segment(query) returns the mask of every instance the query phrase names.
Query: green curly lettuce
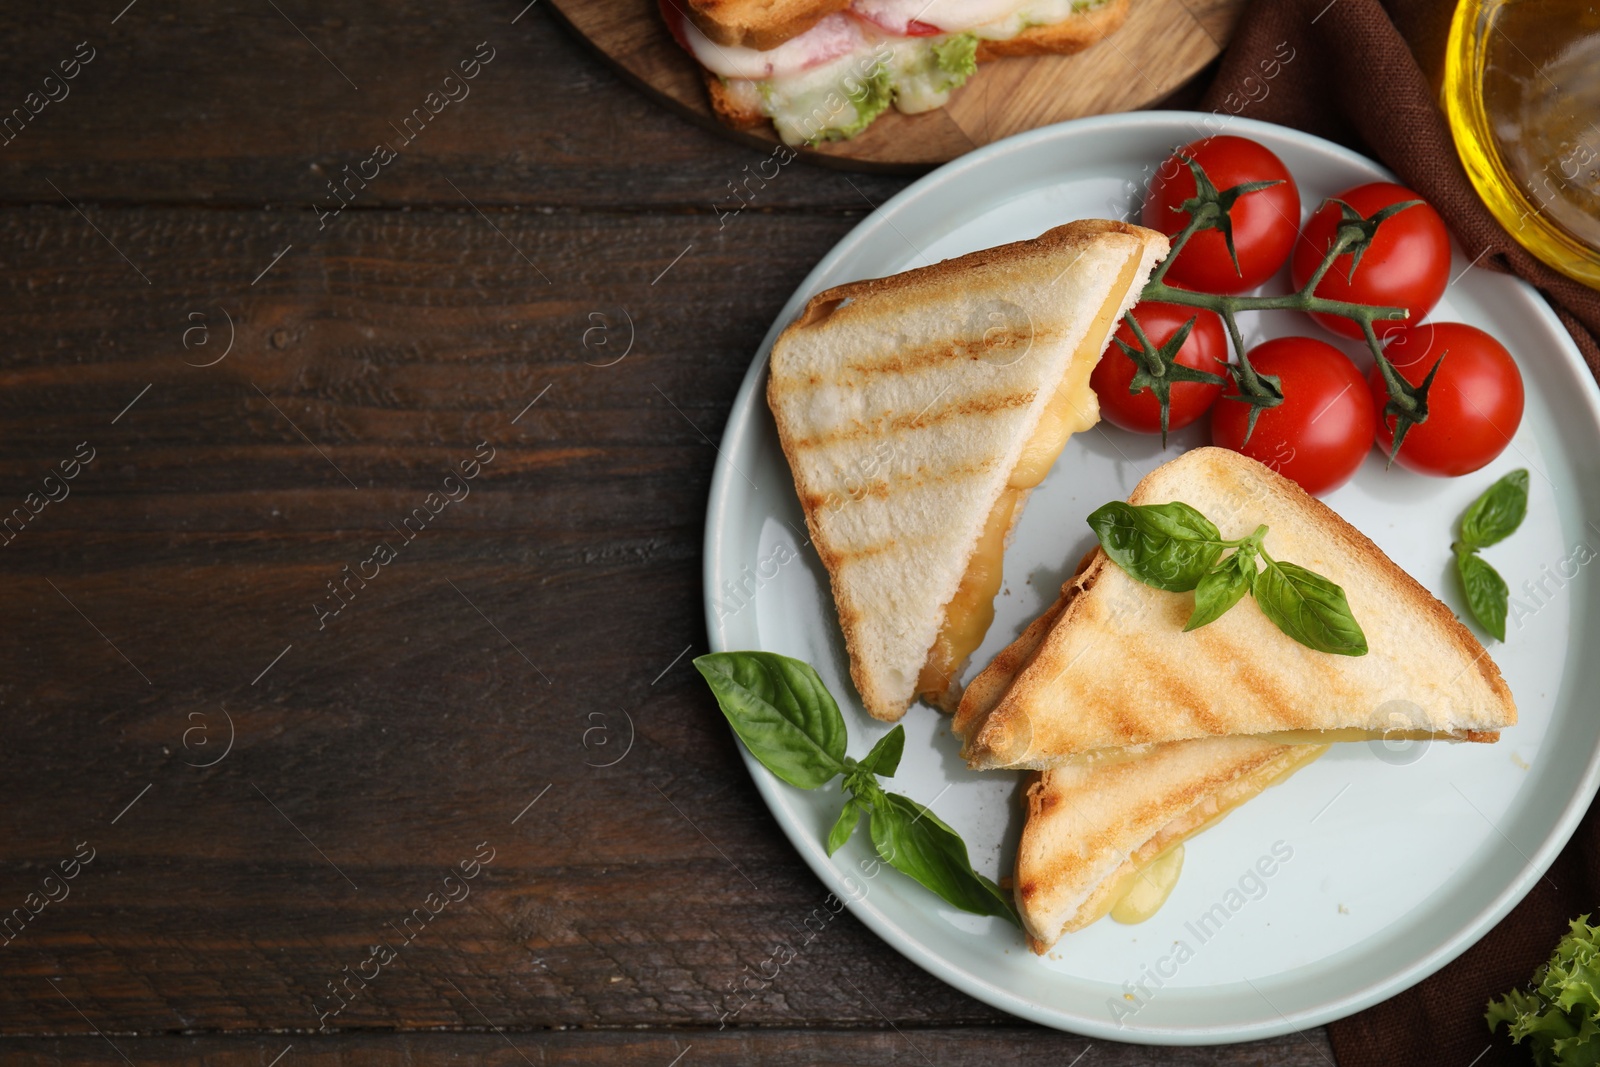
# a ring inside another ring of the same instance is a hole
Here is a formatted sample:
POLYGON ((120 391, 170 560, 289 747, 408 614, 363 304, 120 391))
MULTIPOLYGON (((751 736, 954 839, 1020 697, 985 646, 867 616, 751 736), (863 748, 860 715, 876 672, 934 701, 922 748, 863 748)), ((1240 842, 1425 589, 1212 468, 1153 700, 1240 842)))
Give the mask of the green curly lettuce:
POLYGON ((825 132, 827 139, 849 139, 862 131, 892 105, 894 93, 890 72, 880 66, 872 70, 868 77, 847 87, 846 97, 856 108, 856 119, 852 122, 841 123, 825 132))
POLYGON ((758 83, 765 111, 786 144, 814 144, 824 141, 847 139, 861 132, 892 104, 894 95, 892 75, 882 63, 875 62, 866 70, 857 69, 853 61, 848 64, 832 64, 792 78, 758 83))
POLYGON ((1600 1067, 1600 942, 1600 927, 1589 925, 1587 913, 1570 922, 1570 932, 1559 942, 1550 961, 1534 973, 1532 991, 1514 990, 1487 1005, 1486 1021, 1493 1034, 1503 1023, 1514 1043, 1528 1042, 1537 1067, 1600 1067))
POLYGON ((900 44, 890 64, 896 107, 907 114, 915 114, 941 107, 947 102, 952 91, 964 84, 976 70, 977 38, 968 32, 939 39, 921 39, 900 44))
POLYGON ((977 70, 977 37, 970 33, 962 33, 950 37, 932 46, 932 52, 936 66, 948 76, 948 88, 958 87, 977 70))

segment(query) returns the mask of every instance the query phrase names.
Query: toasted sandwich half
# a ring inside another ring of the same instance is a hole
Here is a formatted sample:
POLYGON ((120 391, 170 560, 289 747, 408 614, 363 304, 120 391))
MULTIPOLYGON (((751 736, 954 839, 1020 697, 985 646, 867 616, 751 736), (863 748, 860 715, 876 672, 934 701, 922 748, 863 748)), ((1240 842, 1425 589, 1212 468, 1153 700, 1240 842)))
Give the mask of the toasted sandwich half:
MULTIPOLYGON (((1032 775, 1024 795, 1025 821, 1015 863, 1014 896, 1032 950, 1042 954, 1066 932, 1079 930, 1109 914, 1120 921, 1139 922, 1161 906, 1181 871, 1183 843, 1271 785, 1278 783, 1325 752, 1328 745, 1290 745, 1249 736, 1206 738, 1152 745, 1141 751, 1120 750, 1084 758, 1032 775)), ((1000 654, 967 691, 974 696, 1001 691, 1029 661, 1074 592, 1069 581, 1061 598, 1000 654)))
POLYGON ((1236 808, 1327 752, 1329 745, 1278 744, 1255 736, 1206 738, 1155 745, 1145 754, 1060 767, 1034 774, 1025 792, 1026 816, 1015 865, 1015 902, 1033 950, 1041 955, 1065 933, 1079 930, 1107 915, 1124 922, 1141 922, 1162 905, 1181 871, 1184 842, 1219 821, 1236 808))
POLYGON ((891 105, 908 115, 937 108, 975 71, 977 61, 1016 55, 1069 54, 1087 48, 1122 26, 1131 0, 659 0, 662 14, 675 38, 701 65, 715 112, 726 124, 743 129, 771 120, 783 140, 792 145, 855 136, 891 105))
POLYGON ((968 689, 953 726, 964 739, 963 754, 973 768, 1051 768, 1094 754, 1204 737, 1247 736, 1290 744, 1401 737, 1493 742, 1517 717, 1512 695, 1488 653, 1448 609, 1331 509, 1264 465, 1232 451, 1210 447, 1191 450, 1145 476, 1128 500, 1136 505, 1184 501, 1212 520, 1226 540, 1246 536, 1263 523, 1270 528, 1264 545, 1274 558, 1307 567, 1342 587, 1370 650, 1360 657, 1330 655, 1302 646, 1279 630, 1248 595, 1219 619, 1193 632, 1182 632, 1193 606, 1193 594, 1156 590, 1130 577, 1097 548, 1069 586, 1042 639, 1013 676, 979 677, 968 689))
POLYGON ((1001 246, 894 276, 838 286, 815 297, 772 347, 767 395, 813 541, 827 570, 851 662, 852 677, 869 713, 886 721, 898 719, 920 691, 941 704, 992 620, 1005 542, 1029 489, 1042 480, 1070 434, 1095 425, 1099 408, 1088 379, 1114 328, 1169 245, 1163 235, 1121 222, 1086 220, 1052 229, 1036 239, 1001 246))

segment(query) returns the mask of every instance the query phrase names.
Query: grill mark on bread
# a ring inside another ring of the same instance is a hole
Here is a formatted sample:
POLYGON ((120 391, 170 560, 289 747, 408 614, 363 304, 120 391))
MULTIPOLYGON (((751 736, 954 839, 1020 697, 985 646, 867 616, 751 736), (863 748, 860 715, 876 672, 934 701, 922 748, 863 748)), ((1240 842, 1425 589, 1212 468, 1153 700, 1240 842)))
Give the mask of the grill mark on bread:
POLYGON ((840 442, 885 436, 892 433, 921 428, 958 417, 973 416, 986 417, 1002 411, 1025 407, 1032 403, 1038 395, 1036 389, 1020 393, 1010 392, 969 398, 915 415, 888 415, 869 422, 836 428, 820 434, 798 438, 790 442, 790 447, 796 451, 808 451, 840 442))
POLYGON ((1254 697, 1257 704, 1264 709, 1287 728, 1296 729, 1304 728, 1308 721, 1304 716, 1295 713, 1296 709, 1275 699, 1281 688, 1263 675, 1260 671, 1240 660, 1235 669, 1236 684, 1254 697))
MULTIPOLYGON (((1020 347, 1027 348, 1036 343, 1050 344, 1056 341, 1062 331, 1030 329, 1028 333, 1008 334, 1005 343, 992 343, 986 340, 976 341, 958 338, 927 345, 921 348, 895 352, 887 358, 874 362, 861 361, 846 363, 844 370, 867 376, 878 374, 903 375, 915 370, 940 366, 953 361, 980 361, 986 353, 1009 351, 1020 347)), ((844 378, 836 376, 835 383, 842 386, 855 384, 844 378)))
MULTIPOLYGON (((1121 650, 1128 670, 1160 680, 1163 705, 1172 711, 1185 713, 1196 723, 1202 733, 1214 734, 1227 732, 1227 723, 1212 713, 1207 703, 1187 681, 1182 673, 1154 660, 1144 649, 1130 642, 1121 650)), ((1131 739, 1148 740, 1148 730, 1144 729, 1146 720, 1140 716, 1141 709, 1118 708, 1116 720, 1126 743, 1137 743, 1131 739)))
MULTIPOLYGON (((808 510, 819 509, 829 506, 830 498, 838 498, 840 506, 866 496, 885 500, 891 493, 924 484, 931 479, 943 481, 960 478, 981 476, 994 468, 999 460, 992 457, 975 462, 943 470, 930 471, 925 465, 912 471, 894 473, 890 479, 859 484, 854 491, 838 488, 824 492, 819 488, 800 494, 802 506, 808 510)), ((843 477, 848 479, 848 472, 843 472, 843 477)))
POLYGON ((888 552, 894 551, 901 543, 901 538, 892 537, 866 546, 835 550, 833 556, 839 565, 855 562, 888 552))

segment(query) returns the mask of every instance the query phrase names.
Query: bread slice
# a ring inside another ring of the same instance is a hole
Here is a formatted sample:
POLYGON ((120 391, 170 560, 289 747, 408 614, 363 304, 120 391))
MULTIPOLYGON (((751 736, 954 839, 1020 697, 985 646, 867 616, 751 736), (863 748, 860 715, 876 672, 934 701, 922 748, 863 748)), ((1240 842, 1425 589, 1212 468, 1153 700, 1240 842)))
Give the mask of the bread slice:
MULTIPOLYGON (((1033 951, 1043 954, 1064 932, 1079 930, 1102 917, 1161 857, 1270 785, 1275 784, 1325 751, 1326 746, 1286 745, 1251 737, 1221 737, 1154 745, 1141 754, 1116 753, 1097 759, 1085 759, 1031 776, 1024 795, 1025 821, 1015 863, 1014 891, 1017 908, 1033 951)), ((987 700, 986 689, 1001 693, 1028 661, 1078 588, 1069 580, 1057 602, 1005 649, 967 690, 971 698, 987 700)), ((1092 553, 1080 565, 1080 573, 1093 559, 1092 553)))
POLYGON ((987 575, 998 589, 998 554, 1027 488, 1041 479, 1070 432, 1094 424, 1099 410, 1087 378, 1119 320, 1168 246, 1157 232, 1115 221, 1086 220, 1055 228, 1040 236, 889 277, 839 286, 814 297, 773 346, 767 394, 813 542, 828 572, 857 688, 870 714, 891 722, 904 714, 955 605, 993 612, 969 580, 975 559, 993 564, 987 575))
POLYGON ((1064 933, 1081 929, 1104 916, 1155 861, 1265 789, 1283 780, 1327 750, 1327 745, 1281 745, 1255 736, 1202 738, 1153 746, 1147 753, 1059 767, 1034 774, 1025 792, 1026 816, 1015 865, 1015 901, 1032 949, 1041 955, 1064 933))
POLYGON ((668 0, 668 4, 686 15, 705 36, 718 45, 746 47, 761 50, 771 49, 810 29, 825 16, 849 8, 851 0, 668 0))
POLYGON ((961 704, 954 727, 964 738, 963 754, 973 768, 1048 768, 1097 751, 1212 736, 1250 735, 1304 742, 1351 739, 1394 731, 1458 740, 1491 741, 1517 718, 1512 695, 1485 649, 1446 607, 1328 507, 1259 462, 1224 449, 1199 447, 1147 474, 1128 499, 1134 505, 1184 500, 1211 520, 1228 540, 1247 535, 1264 522, 1270 529, 1264 546, 1275 559, 1300 564, 1340 585, 1367 638, 1369 653, 1359 657, 1329 655, 1304 647, 1282 633, 1248 596, 1211 625, 1184 634, 1194 594, 1164 592, 1139 583, 1096 549, 1036 648, 1012 678, 978 678, 961 704))
POLYGON ((762 99, 753 82, 730 82, 705 69, 701 69, 712 108, 718 119, 725 125, 735 129, 749 129, 759 126, 769 120, 762 108, 762 99))
MULTIPOLYGON (((979 40, 976 57, 980 63, 1013 56, 1070 55, 1092 46, 1121 27, 1126 20, 1131 0, 1108 0, 1103 4, 1087 11, 1075 13, 1058 23, 1032 27, 1007 40, 979 40)), ((753 91, 753 83, 730 82, 702 68, 710 103, 720 121, 734 129, 751 129, 767 121, 759 93, 753 91)), ((709 37, 721 44, 742 43, 734 40, 720 40, 695 14, 691 6, 689 14, 709 37)), ((823 16, 848 5, 824 8, 797 33, 807 29, 823 16)), ((769 44, 758 44, 751 47, 770 48, 788 38, 780 38, 769 44)), ((756 0, 740 0, 740 7, 756 7, 756 0)), ((729 28, 722 31, 732 36, 743 33, 743 29, 729 28)))

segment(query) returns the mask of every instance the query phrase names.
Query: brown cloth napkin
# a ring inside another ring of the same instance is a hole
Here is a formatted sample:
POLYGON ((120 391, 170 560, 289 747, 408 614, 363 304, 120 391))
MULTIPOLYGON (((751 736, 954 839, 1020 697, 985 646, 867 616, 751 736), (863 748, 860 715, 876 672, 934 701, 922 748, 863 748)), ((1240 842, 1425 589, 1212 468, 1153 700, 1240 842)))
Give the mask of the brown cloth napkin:
MULTIPOLYGON (((1392 0, 1387 9, 1375 0, 1257 0, 1244 15, 1201 106, 1290 126, 1337 141, 1377 158, 1439 210, 1469 258, 1484 268, 1516 274, 1543 292, 1579 346, 1591 371, 1600 378, 1600 294, 1545 266, 1511 237, 1484 207, 1463 170, 1434 90, 1397 25, 1403 26, 1423 56, 1440 45, 1450 6, 1445 0, 1392 0), (1262 70, 1277 70, 1259 101, 1262 70), (1294 49, 1292 62, 1280 64, 1287 48, 1294 49)), ((1340 1067, 1407 1065, 1478 1067, 1529 1063, 1528 1049, 1514 1047, 1502 1032, 1491 1039, 1483 1018, 1486 1001, 1524 983, 1549 956, 1572 916, 1600 910, 1600 808, 1591 809, 1549 873, 1499 925, 1442 971, 1396 997, 1328 1027, 1340 1067)), ((1539 351, 1517 351, 1523 361, 1541 358, 1539 351)))

